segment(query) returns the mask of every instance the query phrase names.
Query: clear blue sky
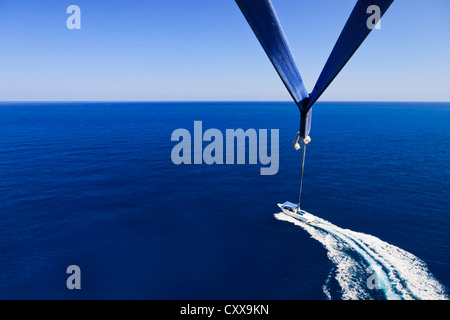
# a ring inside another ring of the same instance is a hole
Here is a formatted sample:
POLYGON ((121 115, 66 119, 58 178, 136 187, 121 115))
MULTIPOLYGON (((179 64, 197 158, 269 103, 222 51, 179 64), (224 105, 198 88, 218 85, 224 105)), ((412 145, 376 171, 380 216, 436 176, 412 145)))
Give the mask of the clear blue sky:
MULTIPOLYGON (((1 41, 0 62, 0 100, 82 100, 291 100, 289 96, 241 13, 233 0, 11 0, 0 0, 0 37, 1 41), (72 4, 81 7, 82 30, 67 30, 67 7, 72 4)), ((381 30, 374 30, 320 100, 450 101, 450 0, 395 0, 383 19, 381 30)), ((273 0, 306 86, 311 91, 330 52, 356 0, 273 0)))

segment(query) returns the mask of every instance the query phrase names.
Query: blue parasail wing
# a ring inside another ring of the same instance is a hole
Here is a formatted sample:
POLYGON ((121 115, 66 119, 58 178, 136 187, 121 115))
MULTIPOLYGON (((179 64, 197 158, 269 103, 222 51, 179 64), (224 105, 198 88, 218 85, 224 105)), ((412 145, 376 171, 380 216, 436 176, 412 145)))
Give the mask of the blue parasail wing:
POLYGON ((308 137, 311 126, 311 108, 335 78, 366 38, 372 29, 368 27, 368 20, 370 19, 372 6, 377 6, 380 10, 380 19, 395 0, 358 0, 333 49, 311 94, 308 94, 293 57, 280 23, 270 0, 235 0, 286 87, 301 112, 300 131, 300 137, 304 138, 308 137))
POLYGON ((282 28, 272 4, 270 0, 236 0, 236 2, 276 70, 293 99, 302 113, 304 111, 308 103, 309 96, 295 62, 282 28))
POLYGON ((370 19, 372 11, 371 6, 378 6, 380 10, 380 17, 382 17, 394 0, 358 0, 337 41, 324 67, 312 92, 310 98, 306 111, 310 109, 335 78, 359 47, 368 35, 372 29, 368 27, 368 19, 370 19))

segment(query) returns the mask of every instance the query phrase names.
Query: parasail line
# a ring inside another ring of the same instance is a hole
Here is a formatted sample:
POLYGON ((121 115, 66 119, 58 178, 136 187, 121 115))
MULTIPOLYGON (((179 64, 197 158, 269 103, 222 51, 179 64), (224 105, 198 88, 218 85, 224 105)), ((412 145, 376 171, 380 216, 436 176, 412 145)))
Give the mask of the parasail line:
POLYGON ((303 144, 303 153, 302 157, 301 174, 300 181, 299 198, 298 207, 300 210, 301 206, 301 200, 302 190, 303 178, 304 168, 305 160, 306 148, 306 144, 303 144))

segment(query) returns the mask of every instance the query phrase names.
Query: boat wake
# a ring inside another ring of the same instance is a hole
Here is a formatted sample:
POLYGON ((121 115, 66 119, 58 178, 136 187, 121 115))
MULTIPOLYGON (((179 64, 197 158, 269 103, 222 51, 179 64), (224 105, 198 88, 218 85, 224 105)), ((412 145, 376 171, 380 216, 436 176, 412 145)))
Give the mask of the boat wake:
POLYGON ((328 299, 338 298, 348 300, 366 299, 411 300, 415 299, 434 300, 448 299, 445 289, 433 276, 428 270, 424 262, 412 254, 370 235, 340 228, 327 221, 315 216, 313 225, 300 221, 283 213, 278 213, 274 215, 276 219, 289 222, 301 227, 310 234, 312 238, 318 241, 326 248, 328 258, 335 264, 322 288, 328 299), (333 290, 333 283, 335 279, 340 288, 339 290, 333 290))

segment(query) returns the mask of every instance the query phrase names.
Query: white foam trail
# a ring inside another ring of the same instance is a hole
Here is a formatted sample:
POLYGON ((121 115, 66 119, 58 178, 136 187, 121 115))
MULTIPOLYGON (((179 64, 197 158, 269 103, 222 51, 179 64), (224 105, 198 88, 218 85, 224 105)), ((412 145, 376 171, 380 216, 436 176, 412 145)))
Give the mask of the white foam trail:
POLYGON ((414 299, 433 300, 448 299, 445 289, 433 276, 428 270, 424 262, 412 254, 373 236, 338 227, 327 221, 314 216, 314 224, 308 224, 282 213, 273 215, 279 220, 286 221, 301 227, 309 233, 312 238, 320 242, 327 250, 327 256, 336 266, 335 271, 331 272, 323 288, 325 295, 331 300, 331 295, 329 285, 331 277, 335 274, 335 278, 342 290, 342 299, 370 299, 374 290, 380 289, 388 300, 400 299, 414 299))

